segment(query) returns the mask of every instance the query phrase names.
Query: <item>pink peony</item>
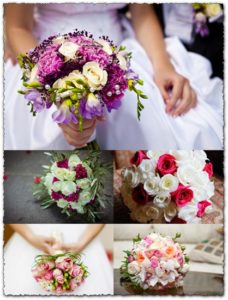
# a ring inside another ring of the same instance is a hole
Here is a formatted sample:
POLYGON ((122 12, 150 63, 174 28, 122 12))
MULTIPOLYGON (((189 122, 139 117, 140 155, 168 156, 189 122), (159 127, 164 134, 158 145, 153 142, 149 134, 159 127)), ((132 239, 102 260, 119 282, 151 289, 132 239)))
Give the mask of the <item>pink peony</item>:
POLYGON ((71 258, 66 256, 61 256, 57 258, 55 262, 57 268, 63 271, 69 271, 71 270, 73 266, 73 262, 71 258))

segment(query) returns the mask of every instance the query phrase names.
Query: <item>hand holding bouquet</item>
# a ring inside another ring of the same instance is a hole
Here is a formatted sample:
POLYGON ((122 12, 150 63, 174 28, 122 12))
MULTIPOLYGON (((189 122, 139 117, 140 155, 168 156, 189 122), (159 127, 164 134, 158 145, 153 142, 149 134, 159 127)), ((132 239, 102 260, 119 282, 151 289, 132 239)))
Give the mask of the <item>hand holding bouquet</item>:
POLYGON ((54 122, 67 124, 71 122, 78 124, 81 130, 83 130, 83 120, 89 120, 104 115, 105 109, 109 111, 119 108, 123 99, 126 90, 134 91, 137 96, 137 103, 138 119, 143 108, 141 100, 147 98, 142 91, 136 88, 137 84, 143 85, 143 83, 134 72, 131 68, 131 53, 128 53, 123 46, 117 47, 106 37, 95 40, 93 36, 84 31, 75 31, 75 32, 57 36, 51 36, 26 55, 19 55, 19 63, 23 71, 23 84, 26 89, 21 91, 31 108, 31 112, 35 115, 36 113, 49 108, 55 103, 57 109, 52 115, 54 122))
POLYGON ((145 290, 161 290, 183 286, 183 279, 189 269, 188 258, 184 252, 185 247, 177 243, 176 239, 180 237, 180 234, 176 234, 175 238, 170 237, 155 233, 152 233, 142 238, 138 235, 133 241, 133 246, 131 250, 124 251, 126 255, 120 270, 122 280, 130 284, 135 287, 139 287, 145 290))
POLYGON ((39 255, 35 258, 35 262, 32 268, 32 273, 34 278, 40 285, 43 289, 50 292, 54 292, 58 294, 61 294, 65 292, 72 292, 85 281, 85 279, 89 274, 87 268, 81 260, 81 255, 73 253, 61 253, 63 254, 49 255, 39 255))
POLYGON ((130 209, 132 219, 142 222, 154 222, 161 223, 165 222, 169 223, 174 221, 188 223, 200 223, 204 215, 212 210, 212 204, 210 200, 214 193, 214 184, 211 178, 213 174, 213 167, 212 163, 208 161, 207 154, 203 151, 192 151, 179 150, 170 152, 142 151, 138 151, 131 160, 132 167, 124 169, 122 174, 124 182, 121 191, 125 205, 130 209))
POLYGON ((66 213, 69 217, 75 214, 82 214, 89 220, 93 222, 99 218, 99 214, 102 214, 101 209, 105 208, 108 201, 109 195, 103 193, 104 185, 103 181, 108 171, 112 166, 108 163, 101 162, 99 157, 100 153, 99 151, 90 151, 88 157, 81 161, 76 151, 74 153, 70 152, 62 153, 48 153, 51 157, 51 165, 47 166, 43 166, 45 170, 45 174, 41 177, 36 177, 34 186, 33 195, 36 199, 41 200, 41 205, 44 209, 56 204, 62 211, 62 213, 66 213))

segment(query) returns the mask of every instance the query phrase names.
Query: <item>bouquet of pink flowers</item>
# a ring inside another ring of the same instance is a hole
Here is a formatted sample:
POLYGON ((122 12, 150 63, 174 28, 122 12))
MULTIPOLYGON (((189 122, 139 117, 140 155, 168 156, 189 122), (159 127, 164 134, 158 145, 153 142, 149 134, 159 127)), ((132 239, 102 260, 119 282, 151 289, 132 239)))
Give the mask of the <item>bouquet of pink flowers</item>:
POLYGON ((223 21, 223 16, 224 18, 222 5, 218 3, 194 3, 192 4, 194 12, 195 32, 201 36, 204 37, 209 35, 209 32, 208 23, 219 22, 223 21))
POLYGON ((123 183, 121 191, 125 205, 130 209, 132 219, 142 222, 193 223, 200 223, 204 215, 212 210, 212 203, 210 199, 214 194, 214 184, 211 179, 213 175, 213 165, 209 161, 205 152, 197 150, 193 151, 177 150, 168 152, 148 151, 138 151, 131 160, 132 166, 123 170, 123 183))
POLYGON ((51 164, 43 166, 45 171, 43 176, 34 178, 33 195, 36 199, 41 201, 42 208, 46 209, 53 205, 57 205, 65 215, 72 216, 79 214, 85 216, 87 220, 94 222, 98 219, 106 205, 110 205, 110 201, 111 196, 104 193, 104 180, 108 171, 112 169, 112 164, 100 161, 100 151, 88 151, 88 155, 83 160, 77 155, 77 151, 63 153, 57 152, 47 153, 51 158, 51 164))
POLYGON ((124 282, 128 283, 134 287, 139 287, 145 290, 157 291, 171 288, 175 288, 183 286, 183 280, 189 268, 189 258, 184 254, 185 247, 177 243, 176 239, 180 237, 179 233, 173 238, 156 233, 152 233, 142 238, 138 235, 133 241, 133 246, 131 250, 124 251, 126 255, 120 270, 121 278, 124 282))
POLYGON ((89 274, 87 268, 81 260, 80 254, 68 253, 53 255, 40 255, 36 256, 34 264, 32 268, 32 273, 34 278, 40 285, 43 289, 50 292, 54 292, 60 294, 66 292, 72 292, 85 281, 85 279, 89 274))
POLYGON ((147 98, 142 91, 136 88, 137 84, 143 85, 143 81, 139 79, 137 74, 131 69, 131 53, 128 53, 124 46, 116 47, 106 36, 96 40, 85 31, 77 31, 71 33, 50 37, 26 55, 20 55, 18 59, 23 72, 23 84, 26 89, 18 92, 23 93, 31 108, 31 112, 35 115, 36 113, 49 108, 54 104, 56 105, 56 110, 53 114, 53 120, 58 123, 78 123, 82 131, 83 128, 83 120, 95 118, 103 115, 106 108, 109 112, 113 109, 119 109, 126 90, 134 91, 137 96, 137 107, 138 117, 140 120, 140 113, 144 107, 140 99, 145 99, 147 98))

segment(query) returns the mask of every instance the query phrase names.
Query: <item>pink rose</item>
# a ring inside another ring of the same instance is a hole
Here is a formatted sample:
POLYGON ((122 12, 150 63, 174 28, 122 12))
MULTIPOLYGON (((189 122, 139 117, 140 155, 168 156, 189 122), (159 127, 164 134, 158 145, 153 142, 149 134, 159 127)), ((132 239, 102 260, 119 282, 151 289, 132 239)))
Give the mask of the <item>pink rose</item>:
POLYGON ((131 163, 132 164, 137 166, 143 161, 141 160, 148 159, 149 159, 146 154, 145 151, 137 151, 130 161, 131 163))
POLYGON ((55 262, 57 268, 63 271, 67 271, 71 270, 73 266, 73 262, 71 258, 66 256, 60 256, 62 257, 58 257, 55 262))
POLYGON ((81 270, 80 266, 76 265, 73 265, 72 269, 69 271, 69 274, 73 277, 75 277, 79 275, 81 271, 81 270))
POLYGON ((53 276, 59 284, 63 284, 64 282, 64 277, 62 271, 59 269, 55 269, 53 272, 53 276))
POLYGON ((154 257, 151 259, 151 266, 152 268, 156 268, 157 267, 159 262, 158 258, 154 257))
POLYGON ((183 184, 179 184, 178 189, 175 191, 171 193, 171 199, 177 203, 175 204, 179 207, 183 207, 187 204, 192 201, 194 195, 192 190, 191 189, 187 187, 182 185, 183 184))
POLYGON ((176 160, 176 158, 172 155, 168 154, 164 154, 159 157, 157 164, 157 171, 158 171, 160 175, 173 174, 177 171, 176 160))
POLYGON ((141 205, 145 205, 149 200, 149 196, 145 190, 144 191, 144 187, 143 184, 139 184, 138 186, 133 189, 132 193, 132 197, 134 201, 141 205))
POLYGON ((48 271, 54 268, 55 266, 55 265, 54 261, 48 261, 50 262, 40 263, 37 267, 37 268, 40 272, 44 271, 48 271))
POLYGON ((209 178, 210 180, 213 175, 213 165, 210 161, 209 163, 206 163, 203 170, 204 171, 208 173, 209 178))
POLYGON ((44 279, 47 280, 52 280, 53 278, 53 271, 51 270, 49 271, 44 275, 44 279))
POLYGON ((201 200, 203 201, 198 202, 198 206, 197 217, 202 218, 204 216, 206 208, 209 206, 211 206, 211 203, 210 202, 206 200, 201 200))
POLYGON ((74 278, 72 279, 71 279, 69 284, 70 288, 71 292, 72 291, 77 287, 77 282, 74 278))
POLYGON ((63 292, 63 289, 61 284, 57 284, 59 285, 57 286, 55 291, 60 294, 63 292))
POLYGON ((153 241, 150 237, 146 236, 144 239, 144 240, 147 244, 149 247, 153 242, 153 241))

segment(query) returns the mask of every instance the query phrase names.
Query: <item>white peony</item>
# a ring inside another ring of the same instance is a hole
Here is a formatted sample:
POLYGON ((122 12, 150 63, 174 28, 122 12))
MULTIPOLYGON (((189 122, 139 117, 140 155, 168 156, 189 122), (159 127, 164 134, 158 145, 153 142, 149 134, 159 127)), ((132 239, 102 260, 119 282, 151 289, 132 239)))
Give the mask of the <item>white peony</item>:
POLYGON ((93 89, 96 90, 101 90, 105 85, 107 82, 107 78, 108 76, 106 71, 101 68, 97 62, 87 62, 83 67, 83 75, 87 78, 89 86, 93 89))
POLYGON ((58 51, 64 56, 66 61, 71 60, 69 59, 74 59, 76 55, 76 52, 79 48, 80 47, 76 44, 72 42, 66 41, 64 42, 63 42, 58 51))
POLYGON ((168 192, 172 192, 176 190, 179 184, 179 181, 177 177, 170 174, 166 174, 168 175, 164 175, 161 179, 159 185, 161 189, 168 192))

